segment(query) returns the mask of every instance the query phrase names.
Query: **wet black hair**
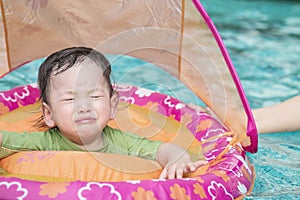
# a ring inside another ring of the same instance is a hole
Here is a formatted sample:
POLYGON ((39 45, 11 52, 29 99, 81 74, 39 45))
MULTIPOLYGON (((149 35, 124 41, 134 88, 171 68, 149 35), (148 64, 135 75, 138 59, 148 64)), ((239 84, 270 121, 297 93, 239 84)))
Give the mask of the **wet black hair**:
MULTIPOLYGON (((94 49, 86 47, 69 47, 71 48, 66 48, 49 55, 46 59, 40 66, 38 74, 38 86, 40 90, 40 101, 49 104, 49 99, 48 98, 50 87, 50 83, 51 77, 61 73, 69 69, 75 65, 87 60, 94 62, 98 66, 102 68, 103 72, 103 76, 106 80, 109 86, 110 97, 114 92, 110 77, 111 71, 111 64, 104 55, 94 49)), ((41 127, 45 127, 43 120, 43 116, 41 116, 36 124, 37 126, 41 127)))
POLYGON ((49 86, 50 84, 51 76, 59 74, 74 66, 75 65, 80 63, 87 59, 90 60, 103 69, 103 75, 109 85, 110 95, 112 95, 113 91, 112 84, 110 78, 111 71, 111 67, 110 63, 104 55, 97 51, 91 48, 83 47, 72 47, 70 48, 63 49, 54 53, 47 57, 45 61, 41 65, 39 69, 38 76, 38 86, 41 93, 40 97, 43 102, 48 103, 49 86))

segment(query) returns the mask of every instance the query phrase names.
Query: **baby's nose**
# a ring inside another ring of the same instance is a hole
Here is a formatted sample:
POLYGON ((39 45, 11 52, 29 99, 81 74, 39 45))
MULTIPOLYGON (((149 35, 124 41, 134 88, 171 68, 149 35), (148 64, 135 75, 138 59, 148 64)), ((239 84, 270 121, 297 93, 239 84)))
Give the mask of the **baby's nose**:
POLYGON ((92 110, 92 102, 90 100, 86 99, 80 99, 82 100, 78 100, 76 103, 76 110, 79 112, 88 112, 92 110))

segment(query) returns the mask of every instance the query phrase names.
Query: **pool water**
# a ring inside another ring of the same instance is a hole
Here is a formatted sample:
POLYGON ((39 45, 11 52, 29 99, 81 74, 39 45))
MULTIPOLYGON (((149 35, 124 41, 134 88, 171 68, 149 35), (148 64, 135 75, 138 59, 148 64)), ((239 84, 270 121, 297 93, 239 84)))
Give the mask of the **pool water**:
MULTIPOLYGON (((300 52, 300 1, 242 0, 201 0, 212 19, 223 39, 243 86, 251 107, 256 108, 275 104, 300 93, 300 62, 299 58, 300 52)), ((300 132, 293 133, 282 133, 259 135, 259 148, 258 153, 248 155, 255 168, 257 176, 253 191, 247 199, 300 199, 300 132)), ((165 93, 186 102, 201 104, 197 98, 174 79, 146 62, 128 57, 123 57, 119 59, 112 55, 107 55, 113 63, 113 71, 118 71, 113 78, 117 83, 119 82, 131 84, 132 82, 139 87, 144 87, 165 93), (129 62, 131 67, 126 69, 129 62), (137 77, 134 81, 131 77, 137 77), (151 73, 151 79, 148 78, 151 73)), ((0 90, 6 90, 23 84, 36 82, 37 68, 43 59, 38 59, 20 71, 16 70, 10 73, 9 77, 0 79, 0 90)))
MULTIPOLYGON (((201 2, 210 16, 218 30, 229 53, 243 86, 251 107, 254 108, 263 107, 277 103, 296 95, 300 94, 300 1, 282 0, 201 0, 201 2)), ((282 133, 259 135, 259 148, 258 153, 252 155, 248 154, 255 168, 257 177, 252 194, 245 199, 300 199, 300 131, 291 133, 282 133)))

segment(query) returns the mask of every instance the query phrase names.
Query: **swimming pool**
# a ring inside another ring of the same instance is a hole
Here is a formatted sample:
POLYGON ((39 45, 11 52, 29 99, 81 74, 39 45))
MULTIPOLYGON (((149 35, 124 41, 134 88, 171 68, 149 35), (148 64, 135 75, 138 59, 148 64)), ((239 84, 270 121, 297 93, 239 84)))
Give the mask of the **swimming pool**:
MULTIPOLYGON (((299 83, 300 77, 299 55, 300 51, 298 46, 300 37, 299 33, 300 17, 300 6, 298 1, 261 1, 229 0, 225 1, 219 0, 209 1, 201 1, 204 5, 220 32, 241 80, 252 108, 270 105, 300 93, 299 83)), ((300 183, 299 179, 300 165, 298 158, 300 153, 300 141, 299 136, 300 132, 295 133, 283 133, 259 136, 259 150, 257 154, 249 155, 256 169, 257 177, 252 195, 246 199, 295 199, 299 198, 300 183)), ((145 78, 138 73, 138 68, 134 68, 130 72, 139 74, 142 86, 144 87, 148 85, 155 88, 150 88, 168 93, 184 101, 192 101, 192 99, 184 100, 183 97, 188 96, 179 92, 180 88, 170 90, 171 86, 174 86, 172 81, 161 78, 161 75, 157 76, 155 71, 151 72, 151 75, 161 79, 150 82, 145 81, 149 73, 145 73, 145 78)), ((23 83, 24 79, 31 78, 27 75, 37 76, 33 73, 33 67, 26 73, 21 73, 17 76, 23 83)), ((129 82, 132 76, 127 72, 115 77, 116 80, 128 78, 129 82)), ((144 63, 137 63, 138 66, 144 63)))
MULTIPOLYGON (((256 108, 271 105, 282 101, 290 97, 300 94, 300 62, 299 58, 300 52, 300 1, 260 0, 215 0, 213 1, 205 0, 200 1, 206 9, 213 21, 222 37, 240 78, 251 107, 256 108)), ((293 133, 281 133, 265 135, 259 135, 259 148, 258 153, 249 156, 255 167, 257 177, 252 194, 245 199, 300 199, 300 180, 299 176, 300 172, 300 132, 293 133)))

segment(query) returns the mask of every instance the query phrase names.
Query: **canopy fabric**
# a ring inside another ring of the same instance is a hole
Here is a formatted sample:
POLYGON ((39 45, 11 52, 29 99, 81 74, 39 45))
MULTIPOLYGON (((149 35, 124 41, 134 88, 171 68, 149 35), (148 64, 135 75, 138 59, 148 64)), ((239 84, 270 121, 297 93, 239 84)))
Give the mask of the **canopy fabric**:
POLYGON ((220 37, 216 29, 198 0, 121 0, 117 1, 105 0, 63 0, 1 0, 2 21, 0 34, 0 74, 3 74, 28 61, 44 57, 55 51, 72 46, 88 46, 96 49, 105 54, 116 54, 132 56, 154 64, 160 67, 176 77, 196 94, 215 114, 221 122, 225 124, 227 128, 236 134, 236 143, 240 142, 247 151, 257 152, 257 132, 251 111, 237 75, 220 37))

